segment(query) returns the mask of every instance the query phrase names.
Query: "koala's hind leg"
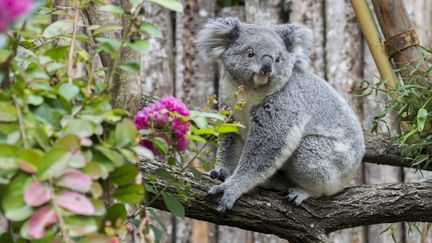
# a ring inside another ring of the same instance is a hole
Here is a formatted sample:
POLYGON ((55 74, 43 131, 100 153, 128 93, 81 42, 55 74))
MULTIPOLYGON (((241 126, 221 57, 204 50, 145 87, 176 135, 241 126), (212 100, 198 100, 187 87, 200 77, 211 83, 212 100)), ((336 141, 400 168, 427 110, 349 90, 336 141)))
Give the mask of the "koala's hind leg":
POLYGON ((215 179, 216 178, 224 182, 228 177, 232 175, 237 166, 244 145, 243 141, 239 135, 234 133, 230 133, 225 135, 219 143, 219 146, 217 150, 217 164, 214 169, 210 171, 210 176, 215 179))
POLYGON ((347 156, 343 153, 335 151, 335 145, 337 142, 331 138, 320 136, 310 135, 304 137, 297 149, 283 167, 284 174, 297 186, 286 189, 286 198, 295 205, 299 205, 303 201, 310 197, 316 198, 321 196, 334 194, 346 187, 350 179, 346 172, 348 170, 353 170, 352 174, 355 174, 355 168, 347 168, 347 156))

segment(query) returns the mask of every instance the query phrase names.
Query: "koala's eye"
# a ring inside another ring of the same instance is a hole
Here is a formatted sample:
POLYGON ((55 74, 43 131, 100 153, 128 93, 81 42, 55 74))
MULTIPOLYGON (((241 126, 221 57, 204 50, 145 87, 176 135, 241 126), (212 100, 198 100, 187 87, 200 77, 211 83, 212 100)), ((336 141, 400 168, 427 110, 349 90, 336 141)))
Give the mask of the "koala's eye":
POLYGON ((250 59, 251 58, 255 56, 255 52, 251 49, 248 49, 247 51, 247 55, 250 59))
POLYGON ((279 56, 278 56, 275 61, 277 63, 281 62, 282 60, 283 59, 279 56))

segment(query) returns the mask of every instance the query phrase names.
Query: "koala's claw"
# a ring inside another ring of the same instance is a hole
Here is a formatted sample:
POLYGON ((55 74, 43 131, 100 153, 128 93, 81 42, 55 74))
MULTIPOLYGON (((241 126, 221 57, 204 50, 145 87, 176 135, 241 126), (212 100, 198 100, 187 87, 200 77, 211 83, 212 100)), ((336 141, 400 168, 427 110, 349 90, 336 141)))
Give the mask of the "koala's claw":
POLYGON ((219 213, 224 213, 228 208, 228 210, 232 209, 233 206, 236 200, 236 198, 226 194, 224 194, 224 195, 219 202, 219 204, 218 209, 217 209, 219 213))
POLYGON ((227 179, 228 175, 228 173, 225 169, 221 168, 221 169, 217 170, 219 169, 214 169, 210 171, 210 177, 213 179, 217 179, 223 182, 227 179))
POLYGON ((291 203, 295 206, 296 206, 300 205, 303 201, 310 197, 309 193, 308 193, 302 189, 298 188, 288 188, 282 191, 285 195, 285 200, 291 203))
POLYGON ((225 190, 225 186, 223 182, 222 184, 216 185, 211 187, 208 191, 208 195, 214 195, 224 191, 225 190))
POLYGON ((240 194, 236 192, 235 188, 231 187, 229 182, 225 182, 220 184, 212 187, 208 190, 208 195, 214 195, 223 192, 223 196, 222 197, 219 201, 218 212, 223 213, 228 209, 228 210, 232 208, 236 200, 239 198, 240 194))

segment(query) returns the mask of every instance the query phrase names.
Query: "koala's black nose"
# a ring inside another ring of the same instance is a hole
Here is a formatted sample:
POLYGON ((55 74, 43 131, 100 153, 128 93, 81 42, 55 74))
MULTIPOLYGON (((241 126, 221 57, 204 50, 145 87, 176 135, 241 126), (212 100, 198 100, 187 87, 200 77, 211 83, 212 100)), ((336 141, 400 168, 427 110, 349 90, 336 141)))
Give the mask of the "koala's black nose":
POLYGON ((272 71, 273 59, 271 56, 265 55, 261 58, 262 67, 261 65, 261 67, 260 74, 268 76, 270 76, 272 71))

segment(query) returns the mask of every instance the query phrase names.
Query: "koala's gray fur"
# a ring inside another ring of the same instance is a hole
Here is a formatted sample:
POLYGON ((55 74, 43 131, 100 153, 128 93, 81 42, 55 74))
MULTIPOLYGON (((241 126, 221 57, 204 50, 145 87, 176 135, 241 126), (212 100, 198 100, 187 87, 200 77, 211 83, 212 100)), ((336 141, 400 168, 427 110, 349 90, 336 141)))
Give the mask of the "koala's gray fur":
POLYGON ((225 182, 210 188, 209 194, 224 193, 217 209, 222 212, 231 208, 240 196, 257 186, 286 191, 288 200, 297 205, 307 198, 334 194, 346 187, 358 168, 365 150, 361 127, 354 113, 344 99, 326 82, 307 70, 307 52, 312 46, 312 32, 304 26, 292 24, 262 26, 243 23, 234 18, 218 18, 207 22, 197 37, 196 43, 209 60, 219 62, 221 66, 220 103, 233 107, 235 102, 235 93, 242 84, 246 90, 241 94, 246 103, 240 111, 234 113, 233 118, 246 126, 237 134, 230 134, 224 137, 218 152, 219 163, 211 173, 212 177, 217 177, 225 182))

